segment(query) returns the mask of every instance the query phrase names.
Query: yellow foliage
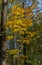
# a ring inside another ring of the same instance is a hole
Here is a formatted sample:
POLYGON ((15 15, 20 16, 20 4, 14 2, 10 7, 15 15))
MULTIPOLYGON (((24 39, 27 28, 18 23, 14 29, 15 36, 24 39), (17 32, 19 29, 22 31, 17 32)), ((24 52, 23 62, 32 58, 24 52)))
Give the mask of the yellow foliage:
POLYGON ((11 36, 6 36, 6 40, 12 40, 14 38, 12 34, 11 36))
POLYGON ((7 50, 7 53, 12 54, 16 54, 20 52, 20 50, 16 49, 14 50, 7 50))
POLYGON ((16 4, 12 7, 11 12, 12 14, 19 15, 24 13, 24 9, 20 7, 19 8, 19 4, 16 4))
MULTIPOLYGON (((27 31, 28 27, 33 26, 33 23, 31 17, 33 16, 32 10, 33 6, 32 7, 24 8, 20 7, 19 4, 16 4, 12 6, 11 11, 10 9, 11 14, 15 14, 13 16, 13 20, 10 20, 6 22, 6 26, 7 28, 11 28, 12 30, 11 34, 12 33, 14 33, 18 32, 18 34, 22 35, 20 34, 24 34, 24 32, 27 32, 26 35, 27 33, 27 39, 24 40, 20 39, 24 42, 22 43, 26 43, 29 44, 32 36, 33 38, 35 36, 35 32, 28 32, 27 31), (29 16, 30 18, 26 18, 25 16, 29 16), (22 19, 22 17, 23 17, 23 18, 22 19), (28 38, 29 38, 29 39, 28 40, 28 38)), ((7 39, 12 39, 12 37, 8 37, 7 39)), ((19 41, 18 39, 17 41, 19 41)), ((37 33, 36 32, 36 34, 37 34, 37 33)))
POLYGON ((33 11, 29 8, 31 7, 29 7, 25 9, 26 14, 27 13, 31 13, 33 11))
POLYGON ((13 27, 13 21, 10 20, 6 22, 5 26, 8 28, 9 27, 13 27))
POLYGON ((30 39, 27 38, 27 39, 22 40, 23 44, 26 43, 27 45, 30 44, 30 39))
POLYGON ((20 58, 21 59, 25 59, 29 57, 27 56, 21 55, 20 58))
POLYGON ((33 25, 32 21, 30 24, 29 22, 29 26, 33 26, 33 25))
POLYGON ((20 31, 19 34, 24 34, 24 31, 20 31))
POLYGON ((19 30, 20 29, 15 29, 11 32, 15 33, 13 32, 18 32, 19 30))

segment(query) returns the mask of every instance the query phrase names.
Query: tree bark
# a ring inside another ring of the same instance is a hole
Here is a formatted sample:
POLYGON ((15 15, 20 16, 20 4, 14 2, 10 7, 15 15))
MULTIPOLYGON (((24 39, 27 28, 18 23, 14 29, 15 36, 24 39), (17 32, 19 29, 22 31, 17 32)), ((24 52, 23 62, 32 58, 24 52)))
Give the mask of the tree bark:
POLYGON ((7 7, 7 0, 2 0, 2 5, 1 18, 1 26, 0 35, 1 33, 0 40, 0 65, 6 65, 5 60, 6 51, 5 40, 5 28, 4 27, 6 19, 7 7))

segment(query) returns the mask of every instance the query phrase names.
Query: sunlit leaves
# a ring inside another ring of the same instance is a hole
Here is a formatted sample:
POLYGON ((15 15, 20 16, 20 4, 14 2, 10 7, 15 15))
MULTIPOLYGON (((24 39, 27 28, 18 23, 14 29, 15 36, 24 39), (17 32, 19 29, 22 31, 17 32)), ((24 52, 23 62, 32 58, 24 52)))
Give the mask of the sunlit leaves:
POLYGON ((27 59, 28 57, 29 56, 21 55, 19 58, 23 60, 23 59, 27 59))
POLYGON ((15 37, 12 35, 10 36, 6 36, 6 40, 11 40, 15 37))
MULTIPOLYGON (((13 39, 17 38, 16 42, 19 43, 23 44, 26 43, 27 45, 30 44, 31 40, 34 38, 39 38, 40 37, 37 31, 31 31, 31 28, 29 31, 29 28, 34 26, 32 18, 34 14, 33 15, 32 9, 35 7, 33 6, 26 8, 20 7, 20 5, 18 4, 14 4, 16 5, 13 5, 11 9, 10 10, 10 11, 13 16, 11 16, 10 20, 6 22, 6 28, 8 28, 9 29, 10 27, 10 32, 13 34, 17 33, 17 36, 13 37, 15 36, 10 36, 6 38, 10 40, 12 39, 15 38, 13 39)), ((34 30, 34 29, 33 28, 33 30, 34 30)))
POLYGON ((17 4, 13 6, 11 10, 11 13, 16 15, 20 15, 24 13, 24 9, 19 7, 19 5, 17 4), (21 12, 21 10, 22 10, 22 11, 21 12))
POLYGON ((16 54, 20 52, 20 50, 16 49, 14 50, 7 50, 7 53, 12 54, 16 54))

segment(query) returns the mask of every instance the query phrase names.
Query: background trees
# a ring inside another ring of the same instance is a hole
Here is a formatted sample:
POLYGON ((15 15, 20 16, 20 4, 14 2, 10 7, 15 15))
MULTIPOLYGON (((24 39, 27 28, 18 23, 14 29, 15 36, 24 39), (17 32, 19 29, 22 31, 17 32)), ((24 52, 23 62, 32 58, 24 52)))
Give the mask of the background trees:
MULTIPOLYGON (((16 1, 18 0, 9 0, 8 2, 7 19, 5 24, 5 28, 6 36, 4 34, 6 41, 7 47, 6 58, 9 59, 5 61, 7 61, 7 65, 9 64, 10 65, 18 65, 16 64, 23 65, 21 64, 25 65, 29 65, 27 64, 32 65, 38 65, 42 64, 41 61, 42 57, 41 59, 42 55, 41 54, 42 50, 41 52, 42 47, 41 49, 42 45, 42 39, 41 41, 42 37, 42 33, 41 35, 42 31, 41 27, 42 29, 42 23, 41 25, 42 17, 41 19, 42 13, 40 12, 42 9, 41 7, 38 7, 39 2, 38 4, 37 0, 36 1, 32 0, 26 0, 28 1, 23 0, 25 1, 20 0, 16 1)), ((6 9, 5 7, 5 11, 6 13, 6 9)))

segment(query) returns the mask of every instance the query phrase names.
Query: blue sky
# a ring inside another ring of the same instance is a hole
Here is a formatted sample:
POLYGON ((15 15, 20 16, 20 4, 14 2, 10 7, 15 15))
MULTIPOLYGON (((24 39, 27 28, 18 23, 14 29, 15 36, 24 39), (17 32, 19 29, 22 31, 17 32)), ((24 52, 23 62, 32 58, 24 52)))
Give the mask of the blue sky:
MULTIPOLYGON (((25 7, 31 6, 32 5, 32 0, 30 0, 30 3, 29 0, 23 0, 23 1, 25 1, 26 4, 25 4, 25 7)), ((37 6, 38 9, 41 9, 40 12, 42 12, 42 0, 37 0, 38 1, 38 5, 37 6)), ((13 4, 11 4, 11 3, 9 4, 9 9, 13 4)), ((37 11, 37 9, 35 9, 34 11, 37 11)), ((22 1, 22 0, 21 0, 22 1)))

